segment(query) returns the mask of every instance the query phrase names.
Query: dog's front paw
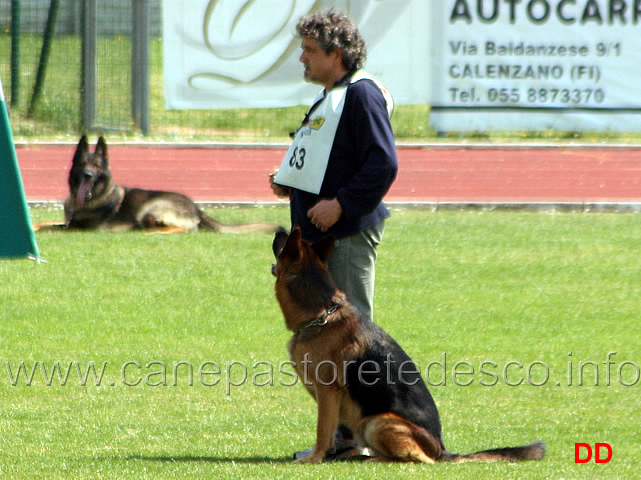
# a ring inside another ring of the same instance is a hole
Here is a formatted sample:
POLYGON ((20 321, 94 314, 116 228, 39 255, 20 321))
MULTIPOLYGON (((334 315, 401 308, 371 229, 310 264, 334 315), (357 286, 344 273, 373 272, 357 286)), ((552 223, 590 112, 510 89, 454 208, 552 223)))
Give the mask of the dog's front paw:
POLYGON ((321 456, 311 456, 310 454, 310 456, 299 458, 293 461, 297 464, 318 463, 322 463, 324 456, 320 455, 321 456))
POLYGON ((305 452, 308 455, 302 456, 297 456, 294 461, 294 463, 318 463, 322 462, 325 456, 322 452, 314 447, 309 453, 305 452))
POLYGON ((33 230, 36 231, 44 231, 60 229, 66 228, 66 224, 57 222, 40 222, 33 225, 33 230))

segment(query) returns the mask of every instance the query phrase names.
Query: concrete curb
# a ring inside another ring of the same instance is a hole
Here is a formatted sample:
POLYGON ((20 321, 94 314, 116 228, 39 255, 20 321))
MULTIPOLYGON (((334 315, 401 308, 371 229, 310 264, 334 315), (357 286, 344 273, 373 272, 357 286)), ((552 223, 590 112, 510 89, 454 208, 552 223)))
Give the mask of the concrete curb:
MULTIPOLYGON (((459 211, 528 211, 542 213, 563 213, 568 212, 591 213, 641 213, 641 202, 489 202, 457 201, 437 202, 426 201, 424 202, 384 202, 389 208, 399 210, 459 211)), ((251 202, 199 201, 197 204, 205 208, 275 208, 288 206, 287 202, 251 202)), ((36 208, 63 208, 63 202, 57 201, 28 201, 29 206, 36 208)))

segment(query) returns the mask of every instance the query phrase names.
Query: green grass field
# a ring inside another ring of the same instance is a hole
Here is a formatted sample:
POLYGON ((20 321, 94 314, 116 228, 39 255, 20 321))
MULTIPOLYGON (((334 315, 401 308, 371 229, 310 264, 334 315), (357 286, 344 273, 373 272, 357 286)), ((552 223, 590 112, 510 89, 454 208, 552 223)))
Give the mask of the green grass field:
MULTIPOLYGON (((547 443, 548 455, 541 463, 428 465, 337 463, 308 466, 290 464, 291 452, 314 444, 315 406, 300 384, 295 386, 285 346, 289 337, 273 294, 271 236, 256 234, 234 236, 205 233, 168 236, 164 235, 44 232, 36 234, 45 264, 24 260, 0 260, 0 478, 23 479, 301 478, 400 479, 533 479, 638 478, 641 346, 638 339, 641 220, 636 214, 394 211, 381 246, 377 274, 376 321, 399 341, 424 373, 442 415, 446 447, 461 454, 484 448, 523 444, 540 438, 547 443), (610 443, 614 456, 608 464, 574 464, 574 443, 610 443)), ((266 221, 288 224, 286 208, 210 209, 211 215, 225 222, 266 221)), ((61 219, 61 210, 32 209, 34 221, 61 219)))

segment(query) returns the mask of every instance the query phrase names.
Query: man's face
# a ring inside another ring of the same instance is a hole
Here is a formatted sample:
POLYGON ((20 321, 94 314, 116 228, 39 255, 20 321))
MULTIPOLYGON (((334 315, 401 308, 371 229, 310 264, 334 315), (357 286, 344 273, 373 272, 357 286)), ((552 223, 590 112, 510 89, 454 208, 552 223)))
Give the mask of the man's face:
POLYGON ((337 51, 333 51, 328 53, 320 47, 318 41, 310 37, 303 37, 301 44, 302 51, 299 60, 304 66, 304 77, 307 81, 320 84, 331 87, 335 80, 337 70, 340 68, 341 62, 340 56, 337 51))

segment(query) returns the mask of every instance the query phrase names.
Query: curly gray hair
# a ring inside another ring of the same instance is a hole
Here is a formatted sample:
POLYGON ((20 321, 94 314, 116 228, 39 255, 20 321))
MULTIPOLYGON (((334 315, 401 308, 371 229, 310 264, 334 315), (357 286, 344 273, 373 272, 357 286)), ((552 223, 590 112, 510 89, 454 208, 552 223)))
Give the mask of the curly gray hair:
POLYGON ((300 37, 310 37, 316 40, 324 51, 328 53, 337 48, 342 49, 342 59, 344 67, 350 72, 363 68, 367 53, 366 45, 353 21, 347 15, 331 10, 324 12, 317 12, 303 17, 297 22, 296 31, 300 37))

